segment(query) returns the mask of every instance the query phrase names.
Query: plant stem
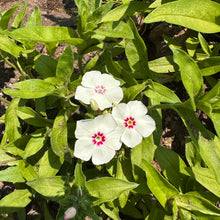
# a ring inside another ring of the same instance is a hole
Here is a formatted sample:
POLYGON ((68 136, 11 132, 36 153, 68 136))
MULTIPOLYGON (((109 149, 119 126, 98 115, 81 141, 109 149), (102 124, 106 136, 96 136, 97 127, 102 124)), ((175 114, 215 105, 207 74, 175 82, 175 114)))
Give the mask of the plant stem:
POLYGON ((172 105, 175 105, 173 104, 159 104, 155 105, 149 106, 148 107, 147 106, 148 110, 159 109, 157 108, 162 109, 171 108, 172 105))
POLYGON ((10 101, 9 101, 4 98, 0 96, 0 101, 4 102, 5 103, 10 104, 10 101))

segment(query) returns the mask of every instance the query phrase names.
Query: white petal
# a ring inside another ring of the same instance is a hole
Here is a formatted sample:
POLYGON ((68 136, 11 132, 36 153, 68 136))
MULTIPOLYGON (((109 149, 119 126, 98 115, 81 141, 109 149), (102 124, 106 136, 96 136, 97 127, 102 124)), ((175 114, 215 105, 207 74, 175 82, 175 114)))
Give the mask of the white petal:
POLYGON ((135 117, 140 116, 147 114, 147 109, 145 105, 140 101, 134 100, 136 101, 131 101, 127 103, 130 115, 131 116, 135 117))
POLYGON ((92 160, 93 164, 97 165, 101 165, 102 164, 107 163, 113 158, 115 154, 115 150, 113 150, 109 148, 104 145, 98 147, 96 147, 94 153, 93 151, 92 160))
POLYGON ((88 161, 91 157, 95 149, 95 145, 93 145, 90 139, 80 139, 82 140, 78 140, 75 142, 74 155, 74 156, 83 160, 88 161))
POLYGON ((106 146, 114 150, 119 150, 121 147, 122 143, 120 139, 121 139, 122 132, 121 129, 118 128, 114 130, 108 134, 106 136, 105 146, 106 146))
POLYGON ((100 84, 101 74, 101 72, 99 71, 91 71, 87 72, 83 75, 81 84, 86 87, 90 88, 94 88, 95 86, 100 84))
POLYGON ((104 96, 106 95, 95 93, 93 97, 93 98, 96 102, 100 110, 104 110, 106 108, 112 107, 112 103, 104 96))
POLYGON ((105 94, 104 94, 107 100, 113 105, 114 103, 118 103, 122 100, 123 96, 123 92, 122 88, 118 87, 114 87, 116 88, 108 89, 107 90, 105 94))
POLYGON ((93 119, 85 119, 83 120, 77 121, 75 133, 75 137, 78 139, 83 138, 81 137, 85 138, 83 137, 90 138, 95 132, 95 124, 93 119))
POLYGON ((116 121, 120 127, 124 127, 124 119, 129 116, 130 116, 128 111, 127 104, 123 103, 118 104, 117 106, 113 108, 112 113, 113 116, 116 121))
POLYGON ((100 84, 105 86, 107 88, 118 87, 120 85, 120 81, 117 80, 113 78, 113 76, 104 73, 104 74, 101 75, 100 84))
POLYGON ((138 118, 136 118, 136 126, 135 128, 142 136, 147 137, 152 134, 152 133, 155 129, 155 121, 148 115, 143 116, 138 118))
POLYGON ((140 144, 142 140, 142 136, 134 129, 125 129, 124 133, 122 134, 121 141, 127 146, 131 148, 132 148, 139 144, 139 142, 140 144))
POLYGON ((104 135, 106 135, 117 128, 117 124, 114 119, 112 115, 111 114, 107 114, 105 115, 101 115, 96 117, 94 121, 95 125, 94 123, 94 130, 95 128, 97 133, 99 131, 104 133, 104 135))
POLYGON ((76 90, 75 97, 75 99, 79 100, 86 104, 90 104, 90 101, 93 96, 93 89, 89 88, 81 87, 83 86, 78 86, 76 90))

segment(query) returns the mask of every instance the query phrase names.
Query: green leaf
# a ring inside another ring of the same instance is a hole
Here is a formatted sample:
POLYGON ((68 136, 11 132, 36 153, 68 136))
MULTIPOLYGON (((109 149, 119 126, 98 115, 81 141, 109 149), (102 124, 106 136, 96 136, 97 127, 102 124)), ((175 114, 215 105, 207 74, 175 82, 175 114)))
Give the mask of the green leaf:
POLYGON ((126 4, 123 4, 117 7, 116 7, 105 15, 103 17, 101 21, 101 22, 114 21, 122 19, 128 16, 130 16, 136 13, 137 12, 143 12, 148 9, 149 3, 144 1, 142 2, 132 1, 126 4))
MULTIPOLYGON (((220 209, 218 208, 209 201, 202 197, 197 194, 194 194, 194 192, 188 192, 190 193, 182 194, 175 198, 175 203, 176 201, 177 206, 190 211, 193 213, 197 214, 197 213, 201 214, 217 216, 220 216, 220 209)), ((206 216, 207 218, 209 217, 207 216, 206 216)))
POLYGON ((0 30, 4 30, 8 28, 8 25, 11 18, 16 9, 22 4, 20 3, 18 3, 14 5, 9 9, 2 14, 2 17, 0 17, 0 30))
POLYGON ((199 143, 200 153, 202 158, 208 166, 213 172, 215 175, 216 179, 220 184, 220 140, 216 135, 214 139, 215 140, 208 140, 200 136, 199 143))
POLYGON ((220 183, 217 182, 215 175, 212 170, 208 168, 198 167, 188 167, 187 170, 196 180, 198 182, 215 195, 219 197, 220 197, 220 183))
POLYGON ((103 178, 99 178, 86 182, 86 186, 90 194, 91 195, 98 198, 99 200, 95 202, 95 204, 99 204, 105 202, 112 201, 117 198, 123 193, 132 189, 136 188, 139 185, 136 183, 127 181, 115 178, 107 177, 101 177, 103 178))
POLYGON ((174 58, 174 62, 177 63, 180 69, 181 76, 183 84, 189 95, 192 100, 194 101, 195 96, 196 96, 203 92, 204 88, 202 74, 200 70, 195 62, 187 53, 180 49, 177 49, 173 48, 174 58))
POLYGON ((111 207, 107 205, 109 204, 104 203, 100 205, 100 209, 108 216, 112 219, 115 220, 121 220, 121 218, 119 216, 119 211, 118 207, 111 207))
POLYGON ((185 190, 186 182, 188 181, 189 177, 189 176, 185 169, 187 167, 183 160, 182 160, 178 154, 173 151, 163 147, 158 146, 155 152, 155 158, 157 162, 158 162, 161 169, 166 178, 179 190, 182 192, 186 191, 185 190))
POLYGON ((39 98, 49 95, 55 92, 55 90, 56 90, 54 85, 43 80, 37 79, 31 79, 23 81, 14 84, 15 87, 18 87, 14 89, 3 89, 3 92, 9 95, 26 99, 39 98))
POLYGON ((218 73, 220 70, 220 56, 215 56, 217 57, 210 57, 206 59, 199 61, 197 63, 199 67, 202 72, 203 77, 204 76, 208 76, 218 73))
POLYGON ((65 111, 64 110, 60 110, 54 121, 53 127, 52 131, 50 135, 51 145, 53 152, 58 156, 62 158, 65 158, 67 155, 68 157, 69 147, 68 149, 67 133, 68 129, 67 128, 67 124, 68 116, 67 116, 65 111))
POLYGON ((51 126, 52 122, 49 120, 42 117, 36 112, 31 108, 29 107, 17 107, 16 110, 17 116, 21 119, 25 121, 27 123, 34 126, 38 127, 42 127, 51 126))
POLYGON ((60 176, 54 176, 56 177, 46 178, 42 178, 27 182, 27 185, 42 195, 46 197, 60 197, 64 195, 65 193, 65 178, 60 176))
POLYGON ((193 143, 191 140, 190 142, 186 143, 186 146, 185 153, 187 161, 191 167, 195 166, 196 167, 201 166, 202 163, 203 165, 203 162, 200 154, 199 151, 198 147, 194 144, 193 143))
POLYGON ((114 21, 112 22, 107 22, 101 23, 95 31, 95 34, 100 35, 105 37, 118 38, 124 38, 133 39, 134 37, 133 33, 129 25, 126 23, 122 21, 114 21))
POLYGON ((62 164, 63 160, 64 159, 60 158, 54 154, 50 147, 44 154, 41 158, 38 164, 39 164, 38 175, 39 173, 39 178, 41 178, 52 177, 56 175, 60 168, 62 164))
POLYGON ((12 25, 13 28, 17 28, 22 27, 23 24, 22 21, 26 13, 27 5, 27 1, 26 1, 23 6, 19 13, 17 14, 12 24, 12 25))
POLYGON ((166 56, 168 57, 163 57, 153 60, 149 61, 148 63, 150 70, 155 72, 158 73, 166 73, 175 72, 174 65, 175 65, 170 56, 166 56))
POLYGON ((17 165, 17 163, 16 159, 12 156, 11 156, 8 154, 7 153, 5 150, 0 149, 0 166, 3 166, 1 165, 6 166, 4 165, 10 166, 17 165))
POLYGON ((216 33, 220 31, 220 4, 213 1, 207 0, 181 0, 167 3, 160 6, 154 10, 145 18, 144 22, 147 23, 157 22, 161 21, 165 21, 169 23, 180 25, 194 30, 199 32, 210 33, 216 33))
POLYGON ((37 7, 35 7, 35 9, 29 17, 26 24, 26 27, 41 26, 42 24, 41 17, 41 13, 39 8, 37 7))
POLYGON ((2 50, 8 53, 17 58, 18 58, 19 54, 23 51, 25 50, 21 47, 16 45, 16 44, 13 40, 8 37, 4 35, 0 34, 0 50, 2 50))
POLYGON ((0 212, 3 213, 12 213, 21 208, 23 208, 27 206, 31 201, 32 194, 26 189, 18 189, 16 190, 4 197, 0 200, 0 212))
POLYGON ((209 46, 204 37, 203 37, 201 33, 199 33, 198 36, 199 41, 202 48, 205 53, 209 56, 211 55, 211 50, 209 46))
POLYGON ((40 55, 35 61, 35 70, 43 76, 43 78, 51 77, 55 77, 56 75, 56 71, 57 61, 51 57, 49 56, 44 55, 40 55))
POLYGON ((74 58, 71 46, 68 46, 64 51, 60 57, 59 57, 56 69, 56 78, 60 81, 67 83, 68 83, 73 72, 74 58))
POLYGON ((37 171, 36 167, 34 167, 27 163, 22 160, 20 160, 19 163, 19 169, 23 177, 28 181, 35 180, 33 179, 38 179, 38 175, 36 169, 37 171))
POLYGON ((155 82, 151 81, 153 80, 148 80, 149 84, 148 82, 146 90, 144 93, 146 96, 150 98, 159 102, 172 103, 181 103, 180 99, 177 96, 174 92, 165 86, 159 83, 155 82))
POLYGON ((27 144, 26 149, 25 147, 24 157, 23 155, 24 159, 25 159, 35 154, 42 148, 43 148, 43 147, 47 140, 47 136, 45 136, 45 131, 47 130, 43 129, 39 129, 37 130, 33 133, 31 134, 32 136, 27 144))
POLYGON ((127 23, 129 24, 131 29, 133 32, 134 38, 132 39, 126 38, 125 43, 125 53, 128 60, 129 65, 132 71, 133 73, 134 71, 135 78, 144 79, 145 79, 149 78, 150 72, 148 65, 148 60, 147 49, 145 44, 143 40, 140 36, 136 27, 132 19, 128 19, 127 23))
POLYGON ((82 169, 82 162, 78 160, 76 165, 75 168, 74 174, 75 178, 75 184, 77 184, 79 186, 85 186, 86 182, 86 177, 83 172, 82 169))
POLYGON ((0 171, 0 181, 10 182, 14 183, 21 182, 25 182, 25 181, 22 176, 19 170, 19 167, 17 166, 13 166, 15 167, 9 167, 5 169, 0 171))
POLYGON ((20 99, 18 98, 14 98, 9 105, 6 111, 5 118, 5 126, 6 126, 5 130, 7 134, 7 136, 9 140, 9 142, 12 142, 21 137, 21 128, 20 123, 17 116, 16 112, 16 108, 17 108, 20 101, 20 99))
POLYGON ((26 135, 19 138, 15 140, 16 141, 11 142, 8 144, 4 146, 5 151, 16 156, 19 155, 17 156, 23 157, 25 147, 28 142, 30 138, 30 135, 26 135))
POLYGON ((187 37, 186 43, 185 41, 187 51, 191 57, 194 57, 196 50, 197 47, 199 43, 198 39, 193 37, 189 37, 188 39, 187 37))
POLYGON ((128 87, 130 88, 125 88, 124 86, 123 91, 124 95, 123 100, 124 102, 128 102, 133 100, 145 89, 146 85, 145 83, 141 83, 143 84, 139 84, 128 87))
POLYGON ((158 200, 163 207, 165 208, 168 201, 169 200, 173 198, 179 194, 178 190, 165 179, 150 163, 145 160, 143 160, 142 165, 144 170, 145 170, 147 177, 147 184, 151 191, 158 200))
POLYGON ((56 43, 61 42, 76 46, 82 43, 84 41, 81 39, 79 39, 75 31, 72 29, 66 27, 50 26, 36 26, 32 27, 26 27, 17 29, 9 33, 9 36, 18 41, 22 43, 29 42, 34 43, 38 42, 43 43, 51 43, 55 42, 56 43))

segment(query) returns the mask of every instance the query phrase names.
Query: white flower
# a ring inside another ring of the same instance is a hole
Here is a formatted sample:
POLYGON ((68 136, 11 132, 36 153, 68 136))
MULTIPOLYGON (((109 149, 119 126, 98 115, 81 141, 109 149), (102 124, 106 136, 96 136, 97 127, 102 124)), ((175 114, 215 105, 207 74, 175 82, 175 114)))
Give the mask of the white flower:
POLYGON ((114 79, 111 75, 105 74, 101 74, 101 72, 97 71, 92 71, 85 73, 83 77, 82 78, 82 83, 81 81, 82 86, 78 86, 76 90, 75 97, 75 99, 80 100, 84 103, 89 105, 92 98, 97 104, 100 109, 103 110, 106 108, 112 107, 113 103, 118 103, 122 100, 123 96, 123 92, 121 88, 119 87, 120 83, 120 81, 114 79))
POLYGON ((107 163, 114 157, 115 151, 120 149, 121 145, 120 137, 120 133, 117 129, 117 124, 111 114, 102 115, 98 116, 94 119, 88 119, 77 121, 75 133, 76 138, 78 139, 75 144, 74 152, 74 156, 83 160, 88 161, 91 157, 93 164, 98 165, 102 164, 107 163))
POLYGON ((114 118, 118 124, 119 127, 121 132, 121 141, 127 146, 132 148, 141 143, 142 139, 142 137, 148 137, 155 129, 155 122, 149 115, 145 115, 147 114, 147 109, 145 105, 141 102, 139 101, 131 101, 126 104, 124 103, 120 103, 117 107, 113 108, 112 114, 114 118))

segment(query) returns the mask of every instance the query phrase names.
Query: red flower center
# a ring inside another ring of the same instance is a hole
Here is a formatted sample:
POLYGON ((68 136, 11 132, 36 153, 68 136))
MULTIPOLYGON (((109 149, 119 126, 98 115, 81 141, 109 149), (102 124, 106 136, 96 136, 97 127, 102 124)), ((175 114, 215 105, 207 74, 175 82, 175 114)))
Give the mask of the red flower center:
POLYGON ((97 146, 99 146, 103 145, 103 144, 106 140, 106 138, 104 134, 100 132, 95 133, 92 137, 92 143, 97 146))
POLYGON ((106 92, 106 88, 102 85, 99 85, 95 87, 95 92, 99 94, 104 94, 106 92))
POLYGON ((136 126, 136 122, 134 117, 130 116, 131 117, 126 117, 128 118, 124 119, 124 124, 126 128, 132 129, 136 126))

